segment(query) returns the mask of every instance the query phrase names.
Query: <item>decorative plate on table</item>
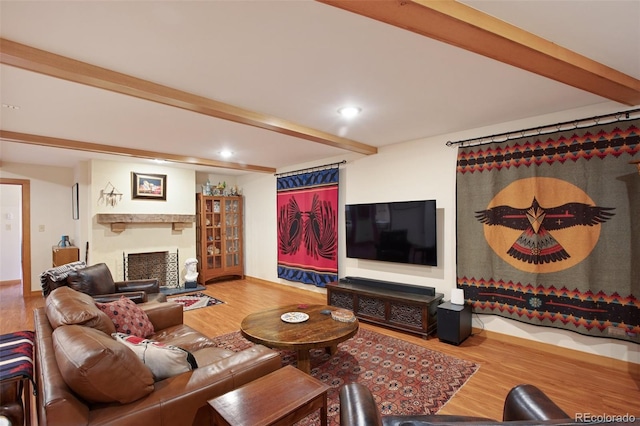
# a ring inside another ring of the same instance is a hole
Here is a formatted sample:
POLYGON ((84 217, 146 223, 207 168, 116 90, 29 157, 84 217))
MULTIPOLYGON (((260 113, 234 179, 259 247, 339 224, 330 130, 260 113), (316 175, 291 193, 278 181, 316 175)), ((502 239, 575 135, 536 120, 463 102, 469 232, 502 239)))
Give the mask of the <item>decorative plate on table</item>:
POLYGON ((309 315, 305 313, 301 312, 288 312, 281 315, 281 320, 288 323, 298 323, 303 322, 309 319, 309 315))

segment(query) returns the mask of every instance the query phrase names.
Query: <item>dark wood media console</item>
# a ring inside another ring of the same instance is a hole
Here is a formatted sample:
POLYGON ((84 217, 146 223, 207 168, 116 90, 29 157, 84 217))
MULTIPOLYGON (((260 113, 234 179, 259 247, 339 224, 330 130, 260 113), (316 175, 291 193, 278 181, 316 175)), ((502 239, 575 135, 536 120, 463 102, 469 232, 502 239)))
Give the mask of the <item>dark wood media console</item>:
POLYGON ((348 277, 337 282, 327 284, 327 304, 333 306, 352 310, 358 319, 418 334, 426 338, 437 331, 437 307, 442 301, 444 295, 428 287, 359 278, 348 277))

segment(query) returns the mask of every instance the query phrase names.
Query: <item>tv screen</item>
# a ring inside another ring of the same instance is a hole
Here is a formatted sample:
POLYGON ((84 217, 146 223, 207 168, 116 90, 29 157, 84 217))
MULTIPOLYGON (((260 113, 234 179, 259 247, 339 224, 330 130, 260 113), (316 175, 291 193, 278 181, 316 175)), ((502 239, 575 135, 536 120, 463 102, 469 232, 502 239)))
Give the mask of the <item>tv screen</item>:
POLYGON ((347 257, 352 258, 413 264, 437 266, 436 233, 436 200, 424 200, 422 201, 413 201, 361 204, 346 205, 346 243, 347 257))

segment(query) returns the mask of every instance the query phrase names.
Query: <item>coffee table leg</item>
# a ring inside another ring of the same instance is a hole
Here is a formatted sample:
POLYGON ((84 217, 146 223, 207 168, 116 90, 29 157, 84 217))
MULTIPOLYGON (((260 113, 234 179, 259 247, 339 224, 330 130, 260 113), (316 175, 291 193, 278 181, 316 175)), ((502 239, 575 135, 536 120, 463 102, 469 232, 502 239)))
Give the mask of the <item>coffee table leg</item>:
POLYGON ((297 368, 302 371, 308 374, 310 374, 310 354, 309 350, 298 350, 297 353, 297 368))
POLYGON ((334 346, 329 346, 325 348, 327 353, 331 355, 335 355, 337 351, 337 345, 332 345, 334 346))

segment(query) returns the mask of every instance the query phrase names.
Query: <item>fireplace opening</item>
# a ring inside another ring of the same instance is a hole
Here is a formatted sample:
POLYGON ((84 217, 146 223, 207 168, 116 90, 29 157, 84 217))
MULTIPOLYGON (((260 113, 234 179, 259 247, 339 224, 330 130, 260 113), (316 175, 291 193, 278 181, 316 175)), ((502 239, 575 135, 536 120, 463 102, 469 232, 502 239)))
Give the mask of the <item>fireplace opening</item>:
POLYGON ((161 287, 167 287, 174 288, 179 286, 179 269, 178 250, 174 253, 167 251, 136 253, 123 253, 124 273, 124 280, 149 279, 157 279, 161 287))

